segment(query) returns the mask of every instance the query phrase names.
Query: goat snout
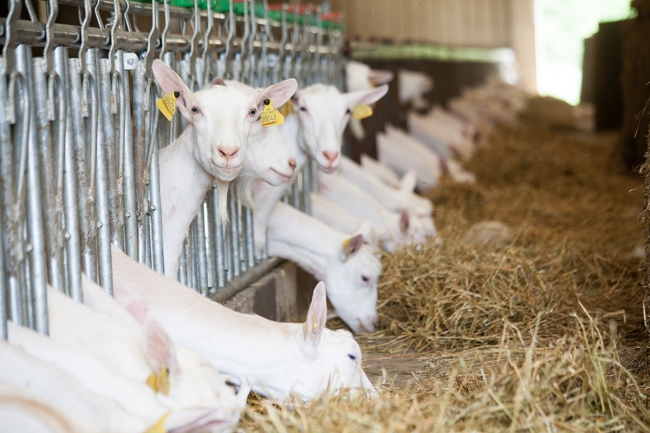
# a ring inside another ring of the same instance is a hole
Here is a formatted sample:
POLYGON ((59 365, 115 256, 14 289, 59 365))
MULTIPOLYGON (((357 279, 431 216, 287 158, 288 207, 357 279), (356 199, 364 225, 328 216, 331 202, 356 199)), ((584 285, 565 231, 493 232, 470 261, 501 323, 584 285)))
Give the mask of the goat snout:
POLYGON ((333 164, 339 155, 339 152, 337 151, 324 151, 322 152, 327 161, 331 164, 333 164))
POLYGON ((233 158, 237 155, 239 151, 239 147, 231 146, 232 147, 221 146, 217 148, 217 149, 220 155, 221 156, 225 158, 227 160, 233 158))
POLYGON ((371 333, 375 332, 376 327, 377 323, 377 319, 378 318, 374 317, 373 318, 365 323, 363 319, 358 319, 359 331, 359 333, 371 333))
POLYGON ((297 166, 297 163, 295 159, 293 158, 291 158, 288 163, 292 170, 292 171, 296 171, 295 170, 297 166))

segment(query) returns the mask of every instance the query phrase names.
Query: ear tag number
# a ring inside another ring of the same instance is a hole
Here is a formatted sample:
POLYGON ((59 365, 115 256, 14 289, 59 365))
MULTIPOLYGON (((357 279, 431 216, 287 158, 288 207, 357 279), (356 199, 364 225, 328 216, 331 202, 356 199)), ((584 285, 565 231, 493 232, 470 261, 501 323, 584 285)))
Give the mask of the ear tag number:
POLYGON ((146 379, 146 384, 156 393, 160 392, 168 396, 170 391, 169 378, 169 373, 164 363, 163 363, 161 367, 160 375, 154 372, 146 379))
POLYGON ((290 99, 281 107, 280 111, 282 115, 286 117, 287 116, 295 114, 295 109, 293 103, 291 99, 290 99))
POLYGON ((273 108, 272 101, 269 99, 264 99, 264 109, 260 118, 262 126, 273 126, 282 125, 284 122, 284 116, 277 110, 273 108))
POLYGON ((162 96, 164 97, 156 99, 156 105, 162 114, 170 121, 175 113, 176 109, 176 102, 177 98, 181 94, 178 92, 173 92, 162 96))
POLYGON ((372 116, 373 112, 372 108, 369 106, 365 104, 357 104, 354 108, 351 117, 355 120, 359 120, 372 116))

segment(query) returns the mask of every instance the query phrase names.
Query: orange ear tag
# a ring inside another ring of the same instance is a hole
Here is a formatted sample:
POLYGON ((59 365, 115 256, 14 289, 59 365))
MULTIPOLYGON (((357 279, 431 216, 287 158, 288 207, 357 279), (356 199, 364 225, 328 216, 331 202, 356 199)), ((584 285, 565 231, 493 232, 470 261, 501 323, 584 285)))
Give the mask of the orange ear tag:
POLYGON ((156 99, 156 105, 162 114, 170 121, 175 113, 176 109, 176 102, 177 98, 176 94, 177 92, 173 92, 162 96, 164 97, 156 99))
POLYGON ((264 99, 264 109, 260 119, 262 126, 273 126, 282 125, 284 122, 284 116, 277 110, 273 108, 272 101, 269 99, 264 99))
POLYGON ((373 112, 372 108, 370 106, 363 104, 357 104, 354 108, 351 117, 355 120, 359 120, 372 116, 373 112))

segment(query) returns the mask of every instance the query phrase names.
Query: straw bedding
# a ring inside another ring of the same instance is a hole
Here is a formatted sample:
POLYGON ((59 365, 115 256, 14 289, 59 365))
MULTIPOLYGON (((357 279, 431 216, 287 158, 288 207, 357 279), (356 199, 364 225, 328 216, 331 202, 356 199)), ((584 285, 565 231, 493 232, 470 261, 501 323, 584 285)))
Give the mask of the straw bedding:
POLYGON ((247 431, 351 431, 650 431, 650 411, 645 395, 649 392, 648 335, 643 322, 642 260, 633 256, 633 248, 644 239, 639 217, 643 205, 641 178, 626 174, 613 156, 616 136, 597 138, 524 126, 511 130, 500 130, 481 146, 467 167, 478 175, 476 185, 445 183, 428 194, 435 204, 436 221, 444 242, 419 248, 409 247, 383 257, 384 273, 379 288, 380 331, 358 339, 366 354, 382 352, 388 358, 412 351, 431 362, 428 371, 420 371, 406 387, 395 386, 391 379, 389 361, 379 384, 381 398, 349 401, 345 394, 290 408, 251 397, 240 427, 247 431), (502 220, 515 234, 510 243, 485 248, 465 245, 461 239, 471 224, 484 220, 502 220))

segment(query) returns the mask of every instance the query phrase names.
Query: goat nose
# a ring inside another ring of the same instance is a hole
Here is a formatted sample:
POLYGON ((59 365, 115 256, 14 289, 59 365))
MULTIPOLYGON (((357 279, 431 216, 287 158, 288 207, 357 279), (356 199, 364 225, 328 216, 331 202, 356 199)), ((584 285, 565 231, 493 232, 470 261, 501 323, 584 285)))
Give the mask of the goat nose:
POLYGON ((297 166, 297 163, 295 159, 293 158, 291 158, 288 163, 292 170, 292 171, 296 171, 295 170, 297 166))
POLYGON ((339 153, 338 151, 323 151, 323 154, 327 160, 331 163, 333 163, 336 159, 338 157, 339 153))
POLYGON ((377 317, 374 317, 372 320, 372 325, 375 327, 377 327, 378 323, 378 321, 377 317))
POLYGON ((216 149, 219 151, 221 155, 227 159, 234 157, 237 153, 238 153, 239 149, 238 147, 229 147, 221 146, 216 149))

